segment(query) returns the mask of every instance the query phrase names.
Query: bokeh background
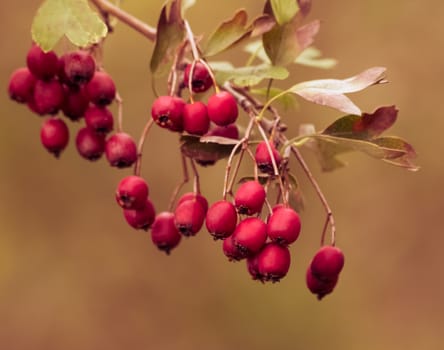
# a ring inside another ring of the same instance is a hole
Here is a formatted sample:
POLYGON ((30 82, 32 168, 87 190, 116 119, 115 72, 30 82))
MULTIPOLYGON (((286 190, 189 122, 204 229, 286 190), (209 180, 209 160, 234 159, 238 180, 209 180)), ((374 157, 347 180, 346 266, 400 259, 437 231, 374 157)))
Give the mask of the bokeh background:
MULTIPOLYGON (((218 243, 213 242, 205 232, 185 241, 168 257, 154 248, 147 233, 133 231, 126 224, 112 194, 119 179, 130 172, 111 169, 104 160, 92 164, 79 158, 72 144, 57 161, 40 146, 39 135, 41 119, 7 98, 6 88, 10 73, 24 62, 30 43, 30 25, 40 0, 3 1, 0 16, 1 84, 0 175, 0 348, 5 350, 40 349, 213 349, 308 349, 375 350, 441 349, 444 320, 443 222, 444 192, 443 138, 444 20, 444 2, 436 0, 422 1, 314 1, 310 19, 322 19, 322 28, 316 44, 326 55, 339 59, 339 65, 331 71, 295 67, 292 72, 294 81, 331 77, 344 78, 376 65, 387 67, 390 83, 350 96, 362 109, 369 112, 380 106, 396 104, 400 110, 398 122, 389 133, 403 136, 416 147, 421 171, 414 173, 392 167, 360 154, 347 154, 348 167, 329 174, 321 173, 313 155, 305 153, 335 213, 338 232, 338 244, 346 254, 346 264, 336 291, 319 303, 306 289, 304 279, 306 266, 317 248, 324 219, 323 211, 312 189, 298 170, 306 202, 301 238, 292 247, 292 267, 286 279, 276 285, 261 285, 250 280, 243 263, 233 264, 227 262, 218 243)), ((148 64, 153 45, 123 25, 119 25, 106 43, 105 66, 112 74, 125 101, 125 129, 137 138, 147 118, 152 100, 148 64)), ((155 127, 146 145, 143 169, 158 211, 166 209, 170 194, 180 175, 176 136, 155 127)), ((252 16, 260 12, 262 0, 201 1, 189 11, 188 17, 195 32, 208 35, 217 24, 243 5, 252 16)), ((285 121, 295 134, 299 122, 314 122, 320 129, 341 115, 337 112, 302 102, 299 111, 285 114, 285 121)), ((218 199, 222 189, 224 162, 202 171, 202 188, 211 202, 218 199)), ((164 0, 141 1, 125 0, 122 7, 153 25, 164 0)), ((221 57, 240 63, 247 57, 239 49, 221 57)))

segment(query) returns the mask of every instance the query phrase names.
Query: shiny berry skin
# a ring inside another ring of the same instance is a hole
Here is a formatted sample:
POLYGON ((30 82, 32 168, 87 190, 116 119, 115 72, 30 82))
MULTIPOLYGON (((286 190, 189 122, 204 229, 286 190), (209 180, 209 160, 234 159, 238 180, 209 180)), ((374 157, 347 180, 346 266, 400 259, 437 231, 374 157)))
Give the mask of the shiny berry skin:
POLYGON ((337 283, 338 279, 338 275, 334 278, 330 280, 322 280, 313 274, 311 268, 309 267, 306 272, 306 283, 307 287, 312 293, 317 295, 318 300, 321 300, 325 296, 333 291, 337 283))
POLYGON ((183 131, 183 111, 185 104, 183 99, 173 96, 159 96, 153 103, 151 111, 152 118, 157 124, 163 128, 167 128, 171 131, 175 131, 179 132, 183 131))
POLYGON ((236 101, 234 97, 229 93, 225 91, 222 91, 213 95, 208 99, 207 108, 209 119, 214 123, 219 126, 226 126, 235 122, 238 116, 238 109, 236 101))
POLYGON ((93 76, 91 80, 87 83, 85 88, 87 96, 92 103, 98 106, 106 106, 112 103, 115 98, 116 93, 116 89, 114 81, 108 73, 101 71, 96 71, 93 76))
POLYGON ((38 80, 35 85, 34 90, 32 101, 38 114, 42 115, 51 114, 56 114, 62 106, 64 101, 64 92, 62 86, 58 80, 52 80, 48 81, 38 80))
POLYGON ((109 162, 111 166, 116 166, 114 167, 121 168, 130 167, 137 159, 137 148, 135 142, 131 136, 127 134, 122 132, 118 132, 109 137, 106 141, 105 150, 106 157, 109 162))
POLYGON ((82 50, 77 50, 75 51, 69 52, 61 56, 60 61, 58 74, 61 81, 68 84, 73 85, 78 85, 87 83, 91 80, 95 72, 96 66, 95 61, 91 54, 86 51, 82 50))
POLYGON ((164 251, 169 255, 170 251, 178 245, 182 237, 175 225, 174 218, 174 214, 170 212, 160 212, 156 217, 151 227, 151 235, 152 241, 160 250, 164 251))
POLYGON ((64 100, 61 109, 65 116, 66 116, 73 121, 77 121, 83 117, 87 109, 89 104, 89 100, 88 100, 84 91, 83 87, 74 87, 64 86, 64 100))
POLYGON ((263 205, 265 201, 266 195, 265 191, 263 187, 258 181, 253 180, 251 181, 247 181, 241 184, 237 190, 234 197, 235 205, 237 209, 240 214, 252 215, 261 212, 263 205))
POLYGON ((259 253, 253 255, 248 257, 246 261, 248 271, 253 280, 259 280, 262 282, 263 282, 262 277, 259 272, 258 265, 258 257, 259 253))
POLYGON ((236 210, 234 206, 231 202, 225 200, 221 200, 214 203, 209 209, 206 216, 206 227, 210 234, 216 239, 224 239, 231 235, 234 231, 236 227, 237 223, 237 214, 236 210))
POLYGON ((192 200, 196 201, 196 200, 201 204, 203 208, 205 213, 207 212, 208 208, 208 202, 206 198, 202 195, 198 193, 194 192, 190 192, 183 194, 179 199, 177 205, 179 205, 185 201, 192 200))
POLYGON ((230 124, 226 126, 216 126, 210 129, 206 136, 217 136, 234 139, 239 139, 239 132, 238 128, 236 124, 230 124))
POLYGON ((76 136, 76 148, 79 154, 84 158, 88 160, 93 161, 97 160, 101 158, 104 152, 105 148, 105 140, 104 136, 96 133, 91 129, 87 127, 79 129, 76 136))
POLYGON ((19 103, 27 103, 32 99, 35 85, 36 83, 36 79, 29 70, 28 68, 18 68, 12 73, 9 81, 8 90, 9 95, 11 99, 19 103))
POLYGON ((224 255, 227 257, 229 261, 238 261, 245 258, 245 256, 235 245, 233 241, 232 236, 230 236, 223 240, 223 242, 222 247, 224 255))
POLYGON ((262 220, 258 218, 251 217, 245 219, 238 224, 236 228, 231 237, 235 246, 236 246, 242 256, 246 257, 256 253, 260 251, 264 244, 267 238, 266 228, 266 224, 262 220))
POLYGON ((99 107, 92 105, 84 112, 85 121, 86 125, 97 133, 105 135, 110 132, 113 128, 114 123, 113 116, 111 112, 108 108, 104 107, 99 107))
POLYGON ((56 117, 52 117, 45 120, 42 125, 41 129, 40 134, 41 141, 44 147, 51 153, 58 157, 62 151, 66 148, 69 140, 69 131, 67 126, 63 120, 56 117))
POLYGON ((203 135, 209 131, 210 121, 208 117, 207 108, 205 104, 198 101, 193 103, 185 105, 183 109, 183 122, 184 130, 190 134, 199 135, 203 135))
POLYGON ((130 226, 136 229, 141 229, 146 231, 150 228, 154 221, 156 215, 154 205, 148 198, 146 202, 142 208, 136 209, 124 209, 123 213, 126 221, 130 226))
POLYGON ((205 218, 205 213, 204 208, 198 200, 191 199, 181 202, 176 208, 174 212, 175 220, 175 224, 180 233, 185 236, 193 236, 197 234, 200 230, 203 225, 205 218))
POLYGON ((342 252, 339 248, 331 246, 322 246, 317 252, 313 258, 310 266, 312 273, 316 277, 321 280, 333 280, 338 276, 342 269, 344 265, 344 256, 342 252))
MULTIPOLYGON (((198 93, 207 91, 213 84, 212 79, 205 65, 200 62, 196 62, 193 72, 193 78, 191 83, 193 92, 198 93)), ((189 80, 191 73, 192 64, 188 64, 185 69, 184 76, 184 84, 188 89, 189 84, 189 80)))
POLYGON ((26 60, 28 68, 33 75, 37 78, 41 80, 48 80, 53 78, 57 74, 59 65, 59 59, 54 51, 50 51, 45 53, 38 45, 34 44, 30 49, 27 54, 26 60))
POLYGON ((296 241, 300 233, 301 227, 301 221, 299 216, 297 212, 290 208, 286 207, 278 207, 280 208, 274 209, 268 220, 267 225, 267 233, 270 239, 275 242, 284 245, 288 245, 296 241))
POLYGON ((117 202, 122 208, 127 209, 142 209, 146 204, 149 192, 149 188, 147 183, 142 177, 133 175, 129 175, 122 179, 119 183, 117 187, 115 195, 117 202))
POLYGON ((288 248, 275 243, 267 243, 262 249, 256 256, 257 262, 257 268, 260 281, 268 281, 277 282, 287 274, 289 270, 290 266, 291 257, 288 248))
MULTIPOLYGON (((271 156, 267 146, 267 142, 263 141, 257 145, 255 156, 255 161, 257 165, 259 170, 264 173, 270 174, 274 174, 274 169, 271 156)), ((279 153, 276 149, 273 143, 269 143, 276 165, 278 170, 281 162, 281 157, 279 153)))

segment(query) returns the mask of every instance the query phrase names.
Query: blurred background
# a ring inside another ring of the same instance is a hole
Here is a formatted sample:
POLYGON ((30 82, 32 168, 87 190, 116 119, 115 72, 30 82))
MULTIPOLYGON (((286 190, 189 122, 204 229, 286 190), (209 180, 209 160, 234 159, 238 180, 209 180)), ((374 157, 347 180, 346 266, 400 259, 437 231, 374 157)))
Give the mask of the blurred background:
MULTIPOLYGON (((1 95, 0 163, 0 348, 5 350, 32 349, 231 349, 308 349, 375 350, 441 349, 444 318, 444 265, 441 251, 444 244, 442 213, 444 206, 444 166, 435 153, 443 150, 442 82, 444 77, 443 2, 437 0, 419 1, 315 1, 309 19, 322 19, 322 27, 315 44, 327 56, 339 59, 338 66, 329 71, 300 67, 292 68, 293 80, 283 83, 287 86, 303 80, 325 78, 346 78, 372 66, 387 66, 389 83, 350 96, 365 111, 370 112, 380 106, 395 104, 400 110, 398 122, 388 133, 404 137, 415 146, 421 171, 414 173, 393 167, 360 154, 345 155, 349 166, 332 173, 322 174, 313 154, 304 152, 334 211, 338 233, 337 244, 346 254, 346 264, 336 290, 320 302, 305 288, 305 269, 318 246, 324 218, 324 212, 313 190, 298 169, 307 207, 302 213, 303 229, 300 239, 291 247, 293 261, 289 275, 278 284, 263 285, 251 281, 243 263, 229 263, 221 252, 220 242, 214 242, 206 232, 185 241, 168 257, 153 246, 147 233, 134 231, 128 227, 114 199, 114 190, 119 180, 131 171, 111 169, 103 159, 94 164, 81 159, 72 142, 58 161, 40 146, 39 129, 42 121, 23 106, 10 101, 5 91, 11 71, 25 64, 25 56, 30 45, 30 26, 40 0, 3 2, 0 14, 1 83, 4 89, 1 95)), ((124 128, 137 139, 149 114, 152 96, 148 66, 153 45, 123 25, 118 25, 106 44, 105 67, 114 77, 124 101, 124 128)), ((176 135, 154 127, 145 148, 143 171, 158 211, 166 210, 170 194, 181 175, 176 135)), ((201 1, 187 13, 194 32, 208 35, 220 21, 231 16, 237 7, 244 6, 252 17, 260 12, 263 1, 201 1)), ((296 133, 299 122, 311 122, 321 129, 341 115, 335 111, 301 102, 299 111, 283 114, 291 132, 296 133)), ((203 192, 211 203, 221 197, 224 162, 201 171, 203 192)), ((154 26, 164 0, 143 1, 125 0, 122 7, 154 26)), ((241 63, 247 58, 239 49, 219 57, 241 63)), ((72 136, 79 126, 72 125, 72 136)))

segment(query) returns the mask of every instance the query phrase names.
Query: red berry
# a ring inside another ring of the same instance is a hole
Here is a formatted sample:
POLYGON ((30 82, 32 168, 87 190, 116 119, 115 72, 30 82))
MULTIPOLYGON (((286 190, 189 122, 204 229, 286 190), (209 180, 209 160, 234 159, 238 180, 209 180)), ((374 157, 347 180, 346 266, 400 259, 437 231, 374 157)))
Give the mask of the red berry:
POLYGON ((106 156, 111 166, 114 166, 118 168, 122 168, 129 167, 137 160, 137 148, 135 142, 131 136, 127 134, 122 132, 118 132, 113 135, 106 140, 105 150, 106 156))
POLYGON ((291 260, 290 255, 288 248, 275 243, 267 243, 262 249, 256 256, 257 262, 258 278, 262 281, 268 281, 277 282, 286 275, 289 270, 291 260))
POLYGON ((225 91, 222 91, 211 96, 208 101, 207 105, 208 115, 211 121, 220 126, 226 126, 235 122, 238 116, 238 109, 236 101, 234 97, 229 93, 225 91))
POLYGON ((312 272, 318 279, 323 280, 331 280, 336 279, 343 267, 344 263, 344 255, 340 249, 332 246, 322 246, 318 251, 313 258, 310 266, 312 272))
POLYGON ((105 149, 105 140, 104 136, 96 133, 91 129, 86 127, 80 129, 77 133, 76 140, 76 148, 78 152, 83 158, 93 161, 100 159, 105 149))
POLYGON ((265 201, 266 195, 265 191, 263 187, 258 181, 253 180, 242 183, 236 192, 234 197, 235 205, 237 209, 240 214, 252 215, 261 212, 263 205, 265 201))
POLYGON ((222 246, 224 255, 228 257, 229 261, 238 261, 246 257, 244 256, 241 251, 236 247, 233 241, 232 236, 230 236, 223 240, 223 244, 222 246))
POLYGON ((202 195, 198 193, 194 192, 190 192, 183 194, 179 199, 177 205, 179 205, 185 201, 192 200, 196 200, 201 204, 203 208, 205 213, 207 212, 208 208, 208 202, 206 198, 202 195))
POLYGON ((169 255, 170 251, 178 245, 181 239, 181 235, 177 229, 174 220, 174 214, 170 212, 162 212, 157 215, 153 224, 151 228, 151 237, 153 242, 160 250, 164 251, 169 255))
POLYGON ((180 98, 172 96, 160 96, 154 101, 152 106, 151 113, 153 120, 160 126, 168 129, 172 131, 176 131, 181 132, 183 129, 183 110, 186 103, 180 98))
POLYGON ((65 116, 66 116, 73 121, 75 121, 83 117, 88 107, 89 103, 84 91, 83 87, 74 87, 64 86, 64 100, 61 108, 65 116))
POLYGON ((58 157, 62 151, 66 148, 69 140, 69 131, 64 121, 56 117, 52 117, 45 120, 41 128, 40 135, 41 141, 44 147, 51 153, 58 157))
POLYGON ((234 206, 231 202, 224 200, 220 200, 212 205, 209 209, 206 216, 206 225, 207 229, 212 236, 216 239, 224 239, 231 235, 234 231, 236 227, 237 223, 237 214, 236 210, 234 206))
POLYGON ((199 135, 203 135, 208 132, 210 123, 207 112, 207 108, 205 104, 201 102, 193 102, 195 103, 185 105, 183 111, 183 125, 185 131, 191 134, 199 135))
POLYGON ((331 293, 334 289, 337 283, 338 279, 338 275, 334 278, 330 280, 322 280, 313 274, 311 268, 309 267, 306 272, 306 284, 308 288, 312 293, 317 295, 318 300, 320 300, 326 295, 331 293))
POLYGON ((139 209, 143 208, 146 204, 149 192, 149 188, 145 180, 139 176, 131 175, 122 179, 119 183, 117 187, 116 194, 116 199, 118 203, 122 208, 127 209, 139 209))
POLYGON ((296 211, 290 208, 286 207, 280 207, 276 209, 273 208, 273 211, 267 222, 267 232, 270 239, 275 242, 284 245, 288 245, 294 242, 298 237, 300 233, 301 227, 301 223, 300 218, 296 211))
POLYGON ((110 75, 105 72, 101 71, 102 72, 96 71, 93 76, 91 80, 87 83, 86 88, 86 93, 90 101, 95 104, 99 106, 105 106, 111 104, 115 97, 116 93, 116 88, 113 80, 110 75))
POLYGON ((147 199, 145 204, 142 208, 138 209, 124 209, 124 215, 125 219, 130 226, 136 229, 142 229, 147 231, 153 223, 155 218, 155 209, 151 201, 147 199))
POLYGON ((54 51, 50 51, 45 53, 38 45, 34 44, 28 52, 26 60, 28 68, 34 76, 41 80, 48 80, 52 78, 57 74, 59 61, 58 57, 54 51))
POLYGON ((184 201, 177 206, 174 213, 175 219, 175 224, 180 233, 185 236, 193 236, 197 234, 200 230, 204 222, 205 217, 205 213, 204 208, 198 200, 189 199, 184 201))
MULTIPOLYGON (((205 65, 200 62, 196 62, 193 72, 193 78, 191 83, 193 92, 198 93, 206 91, 211 87, 213 83, 210 75, 205 65)), ((184 83, 187 88, 189 85, 189 80, 191 73, 192 64, 187 64, 184 74, 184 83)))
MULTIPOLYGON (((267 146, 267 142, 263 141, 257 145, 255 156, 255 161, 257 165, 259 170, 264 173, 270 174, 274 174, 274 169, 271 156, 267 146)), ((276 165, 278 170, 281 162, 281 157, 279 153, 276 149, 273 143, 269 143, 276 165)))
POLYGON ((78 85, 83 84, 89 82, 92 78, 94 74, 96 67, 95 61, 91 54, 86 51, 81 50, 77 50, 64 54, 60 59, 59 70, 58 74, 62 82, 74 85, 78 85))
POLYGON ((84 113, 85 121, 86 125, 97 133, 102 134, 106 134, 110 132, 113 128, 114 121, 113 120, 113 116, 111 112, 108 108, 104 107, 99 107, 91 105, 84 113))
POLYGON ((35 109, 40 115, 51 114, 56 114, 62 106, 64 99, 64 94, 62 86, 58 80, 52 80, 48 81, 38 80, 35 85, 34 90, 32 101, 33 105, 35 109))
POLYGON ((239 132, 238 128, 236 124, 230 124, 226 126, 217 126, 211 129, 206 135, 207 136, 217 136, 234 139, 239 139, 239 132))
POLYGON ((232 237, 234 245, 236 246, 242 256, 246 257, 256 253, 260 251, 264 244, 267 238, 266 228, 266 224, 260 219, 251 217, 252 218, 247 218, 240 222, 237 226, 231 237, 232 237))
POLYGON ((34 89, 36 83, 36 79, 31 73, 28 68, 19 68, 12 73, 9 81, 8 90, 9 95, 11 99, 17 102, 22 103, 26 103, 32 100, 34 89))

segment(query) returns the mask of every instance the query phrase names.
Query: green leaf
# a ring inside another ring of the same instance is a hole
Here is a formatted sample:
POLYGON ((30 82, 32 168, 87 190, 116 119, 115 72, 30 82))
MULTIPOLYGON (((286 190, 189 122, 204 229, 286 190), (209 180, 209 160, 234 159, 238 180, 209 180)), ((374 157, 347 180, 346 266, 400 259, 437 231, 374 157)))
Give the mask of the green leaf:
POLYGON ((241 9, 236 12, 232 18, 223 22, 210 37, 203 51, 204 56, 206 57, 215 55, 230 48, 244 39, 250 36, 254 36, 261 35, 272 28, 275 23, 272 17, 268 15, 263 15, 255 19, 251 25, 247 26, 248 15, 244 9, 241 9))
POLYGON ((281 104, 286 111, 290 110, 294 110, 298 109, 299 105, 294 95, 292 94, 281 94, 284 90, 274 87, 270 88, 272 89, 264 88, 256 89, 252 89, 251 92, 256 95, 266 97, 273 98, 280 95, 276 100, 276 102, 281 104))
POLYGON ((167 4, 162 8, 157 25, 157 34, 155 46, 150 63, 150 69, 152 73, 161 74, 169 70, 171 60, 174 54, 174 51, 184 38, 185 32, 184 23, 181 14, 180 0, 172 0, 168 11, 167 4))
POLYGON ((199 136, 183 135, 180 140, 181 140, 181 151, 185 156, 190 158, 202 165, 208 165, 213 164, 217 161, 224 158, 229 157, 233 149, 234 145, 232 144, 226 144, 215 142, 201 142, 199 136))
POLYGON ((262 40, 257 40, 249 43, 244 47, 244 51, 248 53, 252 56, 250 60, 248 61, 253 61, 254 58, 258 58, 260 60, 264 63, 271 63, 271 62, 264 49, 262 42, 262 40))
POLYGON ((290 22, 294 16, 298 13, 299 9, 298 4, 296 0, 270 0, 270 1, 274 16, 278 24, 281 25, 290 22))
POLYGON ((50 51, 64 35, 75 45, 81 47, 85 47, 97 43, 107 35, 107 26, 101 19, 97 13, 90 8, 87 0, 46 0, 39 8, 32 24, 31 32, 33 40, 45 51, 50 51))
POLYGON ((313 47, 308 47, 299 55, 295 61, 296 64, 317 68, 324 69, 329 69, 333 67, 337 64, 336 60, 332 58, 321 58, 321 52, 317 49, 313 47))
POLYGON ((237 85, 242 86, 253 86, 258 84, 265 79, 273 79, 282 80, 287 78, 289 74, 288 70, 282 67, 272 66, 268 64, 262 64, 255 66, 251 66, 235 68, 234 66, 225 65, 225 70, 220 64, 218 70, 214 65, 210 63, 211 67, 215 69, 217 81, 222 83, 231 80, 237 85))

